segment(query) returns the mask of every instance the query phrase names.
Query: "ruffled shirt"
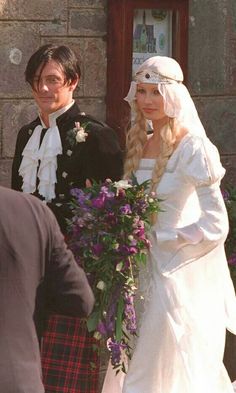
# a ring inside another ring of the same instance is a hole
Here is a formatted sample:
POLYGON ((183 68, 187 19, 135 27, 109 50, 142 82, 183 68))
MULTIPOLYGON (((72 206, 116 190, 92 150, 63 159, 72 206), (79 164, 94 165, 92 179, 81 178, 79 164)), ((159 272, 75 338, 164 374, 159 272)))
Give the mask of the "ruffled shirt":
POLYGON ((57 169, 57 155, 62 154, 62 145, 59 130, 56 122, 57 118, 69 109, 74 104, 74 100, 70 104, 49 115, 49 127, 46 132, 40 145, 41 134, 43 129, 46 127, 40 115, 41 124, 36 126, 22 153, 23 158, 19 170, 19 174, 23 179, 22 190, 26 193, 34 193, 38 189, 39 194, 48 202, 55 198, 55 184, 57 181, 56 173, 57 169), (37 185, 37 177, 39 179, 38 188, 37 185))

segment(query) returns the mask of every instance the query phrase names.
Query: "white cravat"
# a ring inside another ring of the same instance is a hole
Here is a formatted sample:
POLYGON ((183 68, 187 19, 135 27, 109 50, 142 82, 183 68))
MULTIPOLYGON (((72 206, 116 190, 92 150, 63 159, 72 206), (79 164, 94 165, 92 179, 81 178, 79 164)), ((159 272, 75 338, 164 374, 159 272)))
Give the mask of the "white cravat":
POLYGON ((26 193, 34 193, 36 189, 37 176, 39 180, 38 190, 39 194, 44 197, 45 201, 48 202, 55 198, 55 184, 57 181, 56 175, 57 165, 57 155, 62 153, 62 145, 59 130, 57 126, 56 119, 73 105, 74 101, 71 104, 49 115, 49 127, 44 136, 41 146, 39 147, 41 134, 42 130, 45 126, 41 118, 41 125, 36 126, 22 153, 23 157, 19 170, 19 174, 23 177, 22 191, 26 193), (40 163, 39 168, 37 167, 40 159, 40 163))

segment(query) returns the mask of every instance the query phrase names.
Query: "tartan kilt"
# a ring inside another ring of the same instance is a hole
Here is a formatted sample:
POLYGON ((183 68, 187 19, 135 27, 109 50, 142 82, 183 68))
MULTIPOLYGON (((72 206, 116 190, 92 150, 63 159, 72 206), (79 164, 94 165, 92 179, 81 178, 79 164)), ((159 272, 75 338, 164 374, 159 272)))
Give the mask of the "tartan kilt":
POLYGON ((98 341, 93 338, 93 334, 88 332, 85 319, 52 314, 49 318, 46 329, 43 335, 42 352, 41 350, 42 362, 43 381, 45 389, 45 393, 98 393, 99 377, 99 353, 92 348, 94 344, 98 345, 98 341))

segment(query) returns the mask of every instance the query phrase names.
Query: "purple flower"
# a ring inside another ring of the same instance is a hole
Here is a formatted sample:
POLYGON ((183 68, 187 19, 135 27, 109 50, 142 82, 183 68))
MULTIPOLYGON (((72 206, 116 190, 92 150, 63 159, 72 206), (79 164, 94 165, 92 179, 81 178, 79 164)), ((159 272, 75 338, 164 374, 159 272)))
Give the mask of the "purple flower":
POLYGON ((131 234, 128 238, 129 241, 131 246, 136 246, 137 245, 137 241, 131 234))
POLYGON ((75 197, 77 199, 85 197, 85 195, 83 191, 82 190, 78 188, 75 188, 71 190, 71 195, 75 197))
POLYGON ((129 254, 133 255, 131 254, 137 254, 138 250, 137 251, 137 247, 131 246, 132 247, 128 247, 129 253, 129 254))
POLYGON ((86 204, 89 199, 90 199, 91 195, 92 194, 87 194, 82 190, 78 188, 75 188, 71 190, 71 194, 77 201, 80 207, 86 208, 86 204))
POLYGON ((126 347, 127 349, 127 345, 116 341, 117 340, 111 339, 110 339, 107 344, 108 348, 111 352, 111 364, 113 365, 117 365, 120 363, 121 359, 121 353, 126 347))
POLYGON ((141 227, 142 228, 136 228, 138 229, 134 230, 134 234, 140 239, 145 239, 145 229, 141 227))
POLYGON ((97 328, 98 332, 102 335, 104 335, 108 332, 107 331, 106 327, 104 323, 100 321, 97 326, 97 328))
POLYGON ((98 244, 94 244, 92 247, 92 251, 94 255, 98 257, 101 256, 101 255, 103 251, 103 246, 101 244, 97 243, 98 244))
POLYGON ((108 187, 104 186, 102 187, 101 188, 101 193, 103 193, 107 199, 114 199, 115 195, 115 193, 114 192, 109 190, 108 187))
POLYGON ((106 216, 105 215, 105 219, 107 222, 108 223, 112 225, 115 225, 117 222, 117 217, 114 212, 108 212, 106 216))
POLYGON ((120 245, 122 246, 119 246, 118 250, 119 254, 125 255, 129 255, 130 253, 130 247, 124 244, 120 245))
POLYGON ((92 205, 95 209, 96 208, 100 209, 104 207, 105 201, 105 196, 106 195, 103 194, 99 195, 96 199, 95 197, 92 201, 92 205))
POLYGON ((135 334, 136 332, 137 326, 136 321, 136 317, 134 303, 134 299, 133 295, 130 295, 126 293, 125 296, 125 308, 126 326, 127 329, 131 334, 135 334))
POLYGON ((134 206, 134 210, 139 214, 141 214, 145 212, 148 206, 148 205, 147 201, 143 200, 140 200, 136 201, 136 202, 134 206))
POLYGON ((132 211, 130 205, 131 204, 125 204, 125 205, 120 207, 120 210, 121 214, 128 215, 132 213, 132 211))

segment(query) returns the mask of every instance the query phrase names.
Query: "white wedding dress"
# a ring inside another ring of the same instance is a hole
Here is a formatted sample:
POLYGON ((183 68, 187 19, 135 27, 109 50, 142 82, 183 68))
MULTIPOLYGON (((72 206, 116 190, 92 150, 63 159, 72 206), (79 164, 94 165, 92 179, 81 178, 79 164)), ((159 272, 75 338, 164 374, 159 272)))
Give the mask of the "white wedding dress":
MULTIPOLYGON (((150 284, 146 288, 146 301, 145 310, 141 318, 141 325, 135 349, 123 386, 122 393, 234 393, 233 387, 223 363, 223 358, 226 327, 236 335, 236 305, 234 289, 230 276, 224 250, 224 243, 228 229, 227 213, 219 187, 220 181, 225 172, 220 162, 218 151, 208 138, 185 135, 169 160, 164 174, 158 186, 158 197, 162 199, 161 206, 163 211, 158 214, 157 222, 151 234, 152 245, 146 280, 150 284)), ((142 159, 136 175, 139 182, 150 179, 155 159, 142 159)), ((112 378, 110 373, 109 387, 104 384, 103 393, 119 393, 112 385, 112 378)))

